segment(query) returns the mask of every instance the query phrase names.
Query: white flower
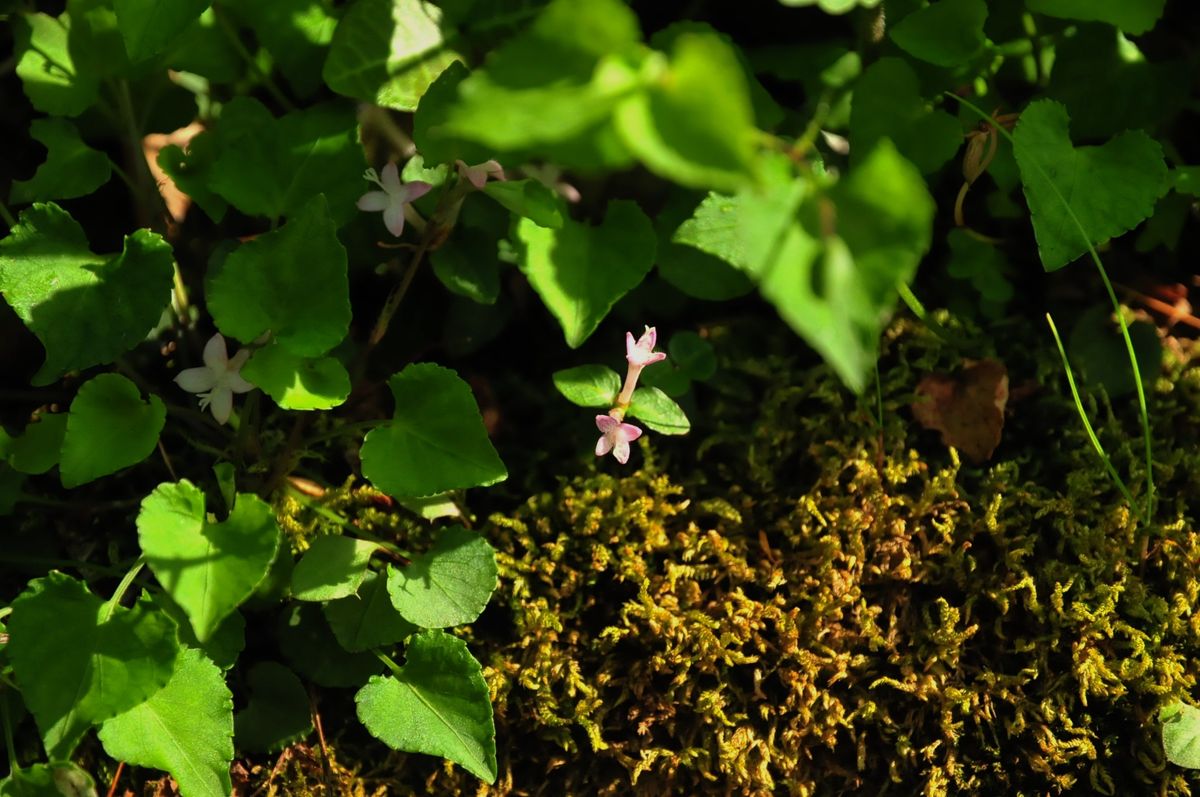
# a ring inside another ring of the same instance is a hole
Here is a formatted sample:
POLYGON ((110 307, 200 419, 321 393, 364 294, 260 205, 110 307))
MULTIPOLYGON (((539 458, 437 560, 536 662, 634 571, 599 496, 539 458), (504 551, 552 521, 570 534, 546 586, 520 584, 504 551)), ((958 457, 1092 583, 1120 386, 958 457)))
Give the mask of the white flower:
POLYGON ((182 370, 173 381, 186 391, 200 394, 200 406, 202 410, 211 407, 212 414, 219 423, 226 424, 232 411, 232 393, 245 393, 256 388, 238 373, 250 356, 250 349, 244 347, 232 358, 228 358, 225 340, 218 332, 206 344, 203 353, 204 366, 182 370))
POLYGON ((398 237, 403 233, 405 219, 404 212, 405 206, 430 191, 433 187, 430 183, 419 181, 401 183, 397 166, 394 162, 390 162, 383 168, 381 176, 371 167, 364 174, 364 178, 378 185, 382 190, 368 192, 358 199, 357 206, 360 210, 371 212, 382 211, 385 225, 393 235, 398 237))
POLYGON ((630 454, 630 442, 638 439, 642 434, 642 430, 638 427, 631 424, 624 423, 615 418, 608 415, 596 415, 597 428, 603 433, 597 442, 595 450, 596 456, 601 457, 611 451, 620 464, 626 464, 630 454))

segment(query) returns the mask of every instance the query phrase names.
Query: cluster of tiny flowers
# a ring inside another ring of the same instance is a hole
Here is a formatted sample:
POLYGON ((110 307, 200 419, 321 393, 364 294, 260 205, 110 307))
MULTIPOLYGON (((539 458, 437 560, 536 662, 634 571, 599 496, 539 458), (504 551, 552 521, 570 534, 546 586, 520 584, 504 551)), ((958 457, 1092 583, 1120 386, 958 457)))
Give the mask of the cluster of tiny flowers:
POLYGON ((609 413, 596 416, 596 424, 601 434, 595 449, 596 455, 600 457, 610 453, 622 464, 627 463, 630 453, 630 442, 639 439, 643 433, 641 428, 623 421, 626 410, 631 402, 638 378, 645 367, 665 359, 667 354, 654 351, 657 335, 655 327, 647 327, 641 337, 635 340, 632 333, 626 333, 626 348, 627 372, 623 387, 614 407, 609 413))

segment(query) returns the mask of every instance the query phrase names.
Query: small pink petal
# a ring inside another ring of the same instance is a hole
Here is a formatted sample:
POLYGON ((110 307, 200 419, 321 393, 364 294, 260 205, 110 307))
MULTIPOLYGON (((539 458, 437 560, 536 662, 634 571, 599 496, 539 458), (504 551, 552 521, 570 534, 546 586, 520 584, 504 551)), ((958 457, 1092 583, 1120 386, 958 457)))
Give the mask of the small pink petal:
POLYGON ((383 212, 383 217, 386 228, 396 237, 400 237, 404 228, 404 204, 395 202, 386 207, 383 212))
POLYGON ((397 194, 402 188, 398 168, 395 162, 390 162, 382 169, 380 183, 383 189, 389 194, 397 194))
POLYGON ((622 423, 619 428, 619 434, 624 440, 631 441, 637 440, 643 433, 642 429, 634 425, 622 423))
POLYGON ((175 383, 183 390, 193 393, 198 393, 210 390, 216 385, 216 378, 212 370, 207 367, 199 367, 182 370, 174 379, 175 383))
POLYGON ((623 465, 627 463, 630 453, 629 441, 623 438, 617 440, 613 446, 613 454, 619 463, 623 465))
POLYGON ((359 210, 370 212, 377 212, 386 209, 390 203, 391 199, 388 194, 382 191, 371 191, 359 198, 356 204, 359 210))
POLYGON ((223 337, 220 333, 216 333, 207 342, 203 351, 202 358, 206 366, 216 372, 226 368, 228 360, 226 345, 223 337))
POLYGON ((595 453, 597 457, 601 457, 608 453, 613 449, 614 444, 608 435, 602 435, 598 440, 595 449, 595 453))
POLYGON ((639 342, 644 345, 647 349, 651 350, 656 346, 657 336, 656 327, 647 327, 639 342))
POLYGON ((219 423, 224 424, 228 421, 232 410, 232 392, 228 389, 222 389, 218 388, 213 390, 209 396, 211 410, 214 417, 219 423))
POLYGON ((403 195, 402 201, 410 203, 423 196, 433 188, 432 184, 422 181, 413 181, 403 185, 401 191, 403 195))
POLYGON ((634 358, 637 345, 631 332, 626 332, 626 343, 627 359, 634 358))
POLYGON ((502 167, 496 160, 492 159, 487 161, 482 165, 484 168, 488 177, 500 181, 507 180, 502 167))
POLYGON ((613 430, 617 428, 621 425, 619 421, 606 414, 596 415, 596 424, 598 429, 603 433, 608 434, 613 430))

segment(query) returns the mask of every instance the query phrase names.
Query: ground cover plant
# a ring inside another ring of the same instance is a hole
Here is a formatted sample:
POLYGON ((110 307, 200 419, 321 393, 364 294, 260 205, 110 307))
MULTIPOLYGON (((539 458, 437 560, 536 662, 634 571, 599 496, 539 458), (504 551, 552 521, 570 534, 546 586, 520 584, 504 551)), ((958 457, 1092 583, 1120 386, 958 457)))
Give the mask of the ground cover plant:
POLYGON ((335 793, 527 794, 1190 793, 1200 761, 1197 492, 1200 378, 1190 334, 1200 152, 1195 152, 1199 15, 1179 0, 779 0, 741 9, 706 0, 682 7, 622 0, 391 0, 150 3, 137 0, 5 3, 0 216, 0 722, 8 764, 0 795, 335 793))

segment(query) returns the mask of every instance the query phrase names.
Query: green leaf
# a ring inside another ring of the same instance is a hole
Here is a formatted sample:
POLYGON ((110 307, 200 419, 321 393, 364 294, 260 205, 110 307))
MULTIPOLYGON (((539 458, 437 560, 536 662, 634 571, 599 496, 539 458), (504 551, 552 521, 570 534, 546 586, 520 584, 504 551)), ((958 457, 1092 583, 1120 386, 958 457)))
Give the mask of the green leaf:
MULTIPOLYGON (((700 204, 710 203, 702 212, 691 195, 678 195, 658 214, 655 223, 658 236, 657 253, 657 270, 662 278, 686 295, 712 301, 722 301, 745 295, 755 288, 747 275, 726 261, 694 246, 685 245, 688 236, 695 233, 696 223, 688 217, 713 213, 718 219, 722 212, 711 205, 723 202, 729 204, 733 200, 711 192, 700 204), (683 224, 689 225, 688 232, 681 229, 683 224)), ((706 220, 706 224, 720 224, 716 217, 706 220)))
POLYGON ((1103 22, 1117 26, 1129 34, 1140 34, 1150 31, 1162 15, 1167 0, 1026 0, 1026 7, 1031 11, 1061 18, 1089 21, 1103 22))
POLYGON ((229 769, 233 756, 233 700, 221 670, 196 649, 187 649, 179 656, 174 672, 166 685, 141 704, 104 722, 98 734, 106 752, 115 759, 137 766, 164 770, 171 774, 184 797, 224 797, 233 791, 229 769))
POLYGON ((351 316, 346 252, 338 239, 323 196, 310 201, 282 227, 246 243, 227 256, 221 271, 207 282, 208 308, 222 333, 250 343, 269 329, 277 343, 299 357, 318 357, 339 344, 348 332, 351 316))
POLYGON ((21 495, 25 478, 24 474, 20 473, 8 465, 0 461, 0 517, 11 514, 21 495))
POLYGON ((209 188, 212 171, 217 155, 217 138, 212 132, 204 131, 193 137, 189 143, 186 153, 177 145, 168 145, 158 152, 157 163, 172 180, 178 188, 194 200, 215 223, 221 221, 227 209, 227 202, 209 188))
POLYGON ((1013 132, 1015 153, 1042 261, 1046 272, 1060 269, 1088 251, 1088 244, 1095 245, 1124 233, 1152 215, 1156 201, 1168 188, 1168 173, 1160 145, 1140 130, 1124 132, 1100 146, 1074 147, 1069 136, 1069 118, 1065 107, 1055 101, 1039 100, 1027 106, 1013 132))
POLYGON ((166 407, 156 395, 150 395, 148 401, 143 401, 138 387, 124 376, 109 373, 98 375, 83 385, 71 404, 61 451, 60 476, 64 487, 73 488, 139 463, 153 452, 166 419, 166 407))
POLYGON ((425 628, 449 627, 473 622, 481 614, 498 583, 495 552, 482 536, 460 526, 448 526, 441 531, 433 547, 425 554, 415 557, 407 566, 400 568, 388 566, 387 587, 392 603, 406 621, 425 628))
POLYGON ((734 191, 752 181, 758 137, 748 85, 734 49, 716 34, 682 33, 676 37, 670 63, 664 64, 647 90, 630 95, 616 109, 616 124, 624 143, 648 168, 666 178, 691 187, 734 191))
POLYGON ((339 535, 326 535, 314 540, 309 549, 299 561, 292 575, 292 594, 297 600, 312 601, 322 601, 333 600, 354 594, 365 577, 370 558, 378 547, 375 543, 339 535))
POLYGON ((238 749, 259 753, 274 752, 308 735, 313 728, 308 694, 298 677, 289 669, 277 663, 268 661, 256 664, 247 675, 250 698, 247 707, 236 714, 234 726, 238 749))
POLYGON ((433 96, 421 100, 415 131, 418 146, 430 160, 448 161, 461 156, 471 162, 543 145, 587 138, 597 125, 607 121, 616 103, 641 85, 620 71, 598 72, 602 59, 611 54, 634 51, 640 41, 637 19, 627 5, 619 0, 552 0, 529 26, 494 50, 483 67, 465 76, 451 75, 445 84, 435 84, 433 96), (454 151, 449 141, 469 141, 482 146, 482 158, 470 158, 454 151))
POLYGON ((165 55, 165 62, 171 69, 200 76, 211 84, 232 84, 240 78, 246 65, 234 45, 235 39, 226 35, 211 6, 188 26, 165 55))
POLYGON ((481 304, 494 304, 499 297, 500 285, 499 269, 500 265, 497 255, 498 241, 481 230, 470 227, 460 227, 442 246, 432 252, 430 257, 436 276, 448 290, 481 304))
POLYGON ((722 251, 735 254, 759 283, 761 294, 774 304, 786 322, 818 351, 853 391, 861 393, 875 361, 879 335, 896 298, 897 286, 910 280, 929 245, 935 206, 919 173, 889 142, 881 141, 866 160, 830 189, 824 191, 805 177, 790 177, 791 166, 778 160, 768 189, 739 196, 737 217, 698 241, 715 253, 722 251))
POLYGON ((815 5, 828 14, 844 14, 858 7, 867 8, 873 8, 879 5, 884 0, 779 0, 782 5, 793 7, 806 7, 815 5))
POLYGON ((325 410, 341 405, 349 395, 351 388, 349 375, 342 363, 333 357, 306 358, 295 355, 284 345, 275 343, 256 351, 240 372, 243 377, 266 392, 281 408, 293 410, 325 410))
MULTIPOLYGON (((1101 305, 1092 308, 1082 314, 1073 326, 1068 343, 1071 365, 1080 369, 1088 382, 1094 385, 1102 385, 1111 399, 1133 393, 1136 388, 1123 338, 1110 306, 1101 305)), ((1160 371, 1163 354, 1162 346, 1155 324, 1143 321, 1135 321, 1127 326, 1143 384, 1152 384, 1160 371)))
POLYGON ((692 380, 704 381, 710 378, 717 372, 717 362, 715 352, 711 343, 695 332, 684 330, 671 336, 668 346, 669 361, 673 363, 692 380))
POLYGON ((111 165, 107 156, 84 143, 74 125, 66 119, 48 118, 32 120, 29 135, 47 147, 47 157, 29 181, 13 180, 10 202, 22 204, 38 200, 74 198, 90 194, 111 178, 111 165))
POLYGON ((172 248, 159 236, 143 228, 125 237, 123 253, 107 257, 91 254, 82 228, 63 210, 53 203, 38 203, 22 212, 17 226, 0 243, 0 293, 46 348, 46 361, 32 379, 33 385, 48 385, 67 371, 110 362, 143 340, 158 321, 169 300, 173 274, 172 248))
POLYGON ((490 783, 496 778, 495 731, 488 688, 478 663, 461 640, 437 630, 427 630, 410 637, 406 650, 406 662, 393 677, 376 676, 356 694, 358 717, 370 733, 394 749, 440 756, 459 764, 476 776, 490 783))
POLYGON ((530 179, 505 181, 488 181, 483 188, 483 193, 514 213, 529 219, 539 226, 556 229, 561 228, 563 224, 563 201, 555 193, 538 181, 530 179))
POLYGON ((4 442, 3 453, 9 464, 16 471, 30 475, 37 475, 47 472, 58 463, 63 439, 66 432, 68 417, 67 413, 39 415, 38 419, 28 425, 20 436, 4 442))
POLYGON ((340 645, 348 651, 357 652, 390 645, 402 641, 417 630, 416 626, 404 619, 392 603, 389 593, 389 579, 377 573, 369 572, 356 593, 328 603, 323 607, 325 616, 340 645))
POLYGON ((746 249, 742 228, 744 217, 741 198, 710 193, 696 208, 691 218, 681 224, 673 236, 672 241, 699 250, 741 270, 749 272, 754 270, 746 249))
POLYGON ((391 422, 370 432, 365 438, 361 451, 363 474, 379 489, 397 498, 426 496, 462 488, 492 485, 507 478, 507 471, 491 444, 470 388, 451 370, 432 364, 413 364, 388 380, 395 399, 395 411, 391 422))
POLYGON ((627 413, 628 417, 637 418, 651 430, 668 435, 683 435, 690 431, 690 422, 683 410, 663 391, 655 387, 639 387, 634 392, 627 413))
POLYGON ((256 39, 270 54, 277 68, 297 95, 307 98, 317 92, 322 86, 322 67, 338 22, 321 0, 257 0, 253 2, 236 4, 234 10, 254 32, 256 39))
POLYGON ((1005 308, 1014 296, 1014 287, 1007 277, 1008 264, 1000 248, 990 243, 982 241, 961 229, 955 229, 948 232, 947 239, 950 249, 950 258, 947 264, 947 272, 951 277, 968 281, 979 294, 983 312, 989 317, 998 318, 1004 315, 1005 308))
POLYGON ((24 92, 37 111, 57 116, 78 116, 96 101, 99 88, 99 78, 74 63, 68 44, 72 21, 65 11, 57 18, 41 13, 17 15, 13 25, 14 53, 17 58, 16 71, 22 82, 24 92))
POLYGON ((1172 185, 1177 192, 1200 198, 1200 166, 1180 166, 1172 171, 1172 185))
POLYGON ((266 575, 280 543, 281 536, 271 507, 254 495, 238 493, 233 511, 223 523, 215 523, 206 515, 204 493, 188 480, 163 484, 143 500, 137 521, 139 543, 151 570, 167 592, 186 612, 197 639, 203 643, 213 635, 222 621, 250 596, 266 575))
POLYGON ((451 63, 462 58, 444 42, 440 9, 422 0, 356 0, 338 25, 323 73, 326 84, 338 93, 396 110, 413 111, 428 87, 451 63))
POLYGON ((281 650, 297 671, 318 685, 330 687, 360 687, 372 676, 378 673, 382 666, 378 658, 370 652, 349 653, 340 646, 317 605, 312 603, 293 603, 291 607, 280 616, 278 635, 281 650))
POLYGON ((963 141, 963 128, 956 118, 943 111, 931 109, 929 103, 921 97, 919 80, 913 68, 904 60, 897 58, 883 58, 866 69, 855 85, 850 121, 851 166, 861 164, 880 140, 889 138, 902 155, 914 163, 925 175, 934 172, 956 154, 963 141))
POLYGON ((244 213, 272 218, 296 216, 318 194, 324 194, 328 202, 328 212, 337 224, 344 224, 357 213, 355 202, 370 187, 362 178, 365 163, 362 148, 357 139, 356 121, 352 109, 337 103, 327 103, 292 112, 277 120, 259 101, 244 97, 238 97, 224 106, 217 131, 219 145, 217 158, 211 169, 210 188, 244 213))
POLYGON ((96 797, 95 783, 86 771, 69 762, 58 762, 50 764, 34 764, 18 770, 14 767, 10 775, 0 781, 0 797, 96 797))
POLYGON ((141 601, 131 609, 105 604, 79 581, 53 570, 48 576, 33 581, 12 604, 13 611, 8 623, 9 642, 5 649, 13 667, 22 696, 37 722, 50 759, 68 759, 85 732, 94 725, 140 704, 169 682, 179 650, 172 620, 141 601))
POLYGON ((186 613, 166 592, 160 592, 152 597, 153 602, 174 621, 177 627, 177 638, 182 646, 199 649, 206 657, 223 670, 229 670, 236 662, 239 655, 245 646, 245 620, 241 613, 236 611, 224 618, 207 641, 201 643, 196 637, 186 613))
POLYGON ((1200 709, 1183 702, 1177 701, 1162 708, 1160 712, 1160 720, 1162 724, 1162 741, 1167 760, 1174 764, 1189 769, 1200 769, 1200 709))
POLYGON ((941 0, 933 4, 914 11, 889 30, 890 37, 903 50, 917 58, 941 67, 953 67, 967 62, 982 51, 986 42, 984 31, 988 10, 985 0, 941 0))
POLYGON ((634 202, 620 200, 611 202, 603 222, 598 228, 568 219, 560 230, 550 230, 525 219, 518 223, 516 231, 520 244, 520 267, 543 302, 561 324, 568 345, 575 349, 590 336, 618 299, 642 281, 654 262, 656 239, 651 222, 634 202))
POLYGON ((121 35, 129 58, 134 63, 142 61, 164 51, 210 4, 210 0, 173 0, 167 3, 156 0, 114 0, 114 7, 121 35))
POLYGON ((610 368, 600 365, 583 365, 555 372, 552 377, 555 387, 568 401, 583 407, 612 407, 621 388, 621 376, 610 368))

